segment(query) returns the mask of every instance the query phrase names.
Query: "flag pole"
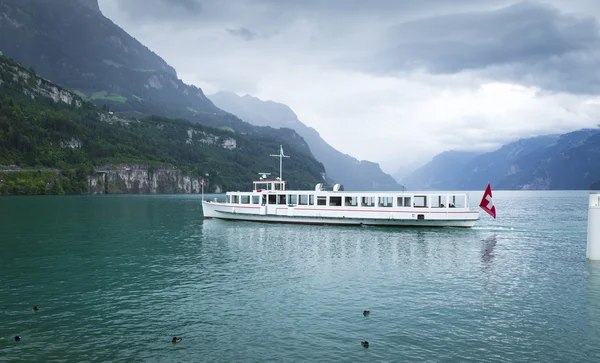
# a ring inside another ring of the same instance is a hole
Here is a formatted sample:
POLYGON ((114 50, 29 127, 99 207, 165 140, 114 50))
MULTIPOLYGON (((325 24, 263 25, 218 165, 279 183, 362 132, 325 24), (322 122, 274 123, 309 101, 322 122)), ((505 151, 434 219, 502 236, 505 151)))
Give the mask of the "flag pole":
POLYGON ((282 176, 282 162, 283 158, 289 158, 289 156, 284 155, 282 145, 280 145, 280 147, 278 155, 273 154, 269 155, 273 157, 278 157, 280 162, 279 179, 281 181, 283 181, 282 176))

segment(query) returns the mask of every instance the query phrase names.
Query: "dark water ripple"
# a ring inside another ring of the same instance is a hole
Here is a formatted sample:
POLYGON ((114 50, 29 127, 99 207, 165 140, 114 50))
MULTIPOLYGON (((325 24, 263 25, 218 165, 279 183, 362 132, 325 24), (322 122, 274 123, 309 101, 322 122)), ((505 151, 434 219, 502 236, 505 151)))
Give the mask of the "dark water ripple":
POLYGON ((140 196, 0 198, 0 362, 50 361, 63 362, 217 362, 314 361, 543 362, 594 362, 600 360, 600 264, 585 261, 587 198, 586 192, 499 192, 494 195, 500 218, 494 221, 485 215, 473 230, 418 230, 270 225, 202 220, 199 198, 187 196, 140 196), (185 337, 178 345, 169 342, 174 335, 185 337), (369 350, 359 346, 364 339, 370 342, 369 350), (371 309, 370 317, 361 316, 364 309, 371 309), (24 339, 18 343, 12 339, 17 333, 24 339), (32 305, 40 305, 40 311, 32 312, 32 305))

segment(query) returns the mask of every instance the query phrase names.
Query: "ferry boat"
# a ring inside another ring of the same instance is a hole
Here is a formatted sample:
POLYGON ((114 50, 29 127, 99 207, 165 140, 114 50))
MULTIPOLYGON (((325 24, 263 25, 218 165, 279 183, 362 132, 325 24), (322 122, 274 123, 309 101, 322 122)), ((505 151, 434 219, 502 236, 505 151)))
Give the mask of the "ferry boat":
POLYGON ((412 192, 378 191, 374 192, 360 191, 344 191, 342 185, 336 183, 331 190, 325 190, 322 183, 316 185, 315 190, 286 190, 286 184, 281 175, 282 158, 286 157, 280 147, 280 155, 273 155, 280 158, 280 178, 269 179, 268 173, 260 173, 261 177, 253 182, 253 190, 249 192, 226 192, 226 201, 202 201, 204 218, 260 222, 335 225, 378 226, 413 227, 455 227, 472 228, 479 218, 479 211, 469 207, 469 197, 467 193, 412 192))

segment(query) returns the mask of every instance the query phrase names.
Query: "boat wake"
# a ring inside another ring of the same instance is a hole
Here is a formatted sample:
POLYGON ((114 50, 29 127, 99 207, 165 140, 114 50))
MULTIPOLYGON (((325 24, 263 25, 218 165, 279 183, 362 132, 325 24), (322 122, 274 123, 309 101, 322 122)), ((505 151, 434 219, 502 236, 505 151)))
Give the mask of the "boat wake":
POLYGON ((509 230, 513 231, 516 229, 513 227, 503 227, 481 226, 479 227, 472 227, 472 229, 477 230, 509 230))

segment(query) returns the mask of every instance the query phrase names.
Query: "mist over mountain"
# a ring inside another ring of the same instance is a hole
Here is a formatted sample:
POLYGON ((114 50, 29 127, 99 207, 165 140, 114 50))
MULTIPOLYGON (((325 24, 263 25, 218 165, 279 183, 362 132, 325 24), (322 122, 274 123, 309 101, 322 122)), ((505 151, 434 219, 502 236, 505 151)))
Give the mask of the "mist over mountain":
POLYGON ((390 175, 383 172, 377 163, 366 161, 360 161, 349 155, 339 152, 322 139, 317 131, 301 122, 289 106, 271 101, 264 101, 249 95, 239 96, 234 93, 221 91, 208 97, 217 107, 237 115, 243 120, 255 125, 266 126, 277 128, 284 127, 292 129, 302 136, 307 143, 312 153, 325 167, 328 178, 332 182, 343 184, 346 190, 398 190, 402 188, 390 175))

